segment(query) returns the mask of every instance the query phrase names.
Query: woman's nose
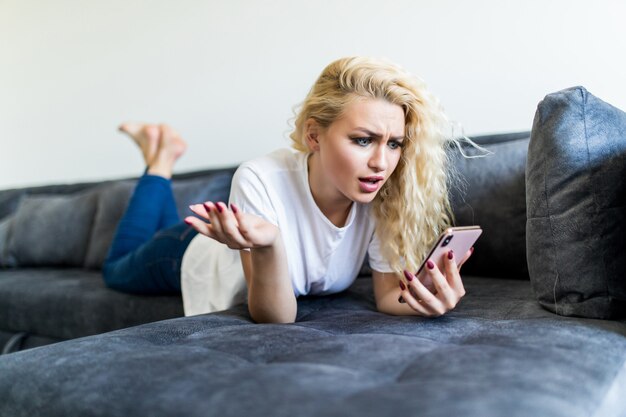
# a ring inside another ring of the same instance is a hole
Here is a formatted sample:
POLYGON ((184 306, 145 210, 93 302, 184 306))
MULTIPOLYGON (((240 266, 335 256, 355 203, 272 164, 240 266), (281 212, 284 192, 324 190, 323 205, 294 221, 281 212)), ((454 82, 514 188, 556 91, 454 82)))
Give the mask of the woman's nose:
POLYGON ((369 167, 373 169, 378 172, 380 171, 384 171, 387 167, 386 155, 385 146, 375 146, 373 153, 370 158, 369 163, 369 167))

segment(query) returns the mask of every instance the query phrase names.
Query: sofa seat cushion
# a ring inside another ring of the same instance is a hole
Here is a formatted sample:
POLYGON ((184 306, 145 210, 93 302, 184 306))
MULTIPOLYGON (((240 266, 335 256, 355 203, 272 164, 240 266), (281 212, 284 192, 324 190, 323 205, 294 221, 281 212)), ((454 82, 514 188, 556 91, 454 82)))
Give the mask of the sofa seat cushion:
POLYGON ((67 339, 96 334, 145 323, 184 315, 181 296, 141 296, 125 294, 106 288, 100 272, 77 269, 43 268, 24 268, 13 270, 4 270, 0 275, 0 329, 7 331, 25 332, 56 339, 67 339))
POLYGON ((606 322, 559 317, 541 309, 532 297, 528 281, 466 279, 468 294, 454 312, 436 319, 391 316, 375 312, 370 279, 361 279, 341 295, 300 298, 296 324, 252 324, 244 305, 222 312, 158 322, 0 357, 0 414, 18 417, 43 413, 49 416, 79 416, 96 413, 101 416, 149 415, 154 416, 390 416, 409 415, 438 416, 565 416, 614 415, 626 406, 622 391, 626 385, 626 325, 622 322, 609 322, 610 331, 601 325, 606 322))

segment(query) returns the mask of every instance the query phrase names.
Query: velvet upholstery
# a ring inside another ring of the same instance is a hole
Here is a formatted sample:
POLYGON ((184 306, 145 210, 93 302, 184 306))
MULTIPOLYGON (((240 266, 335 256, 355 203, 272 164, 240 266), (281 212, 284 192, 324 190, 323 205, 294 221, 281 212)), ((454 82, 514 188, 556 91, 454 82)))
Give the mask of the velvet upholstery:
MULTIPOLYGON (((120 293, 105 287, 100 269, 116 228, 125 208, 135 179, 102 182, 44 186, 0 191, 0 236, 0 313, 0 334, 8 335, 0 345, 11 351, 104 332, 183 315, 182 301, 180 295, 158 296, 138 296, 120 293), (8 246, 17 242, 21 249, 18 254, 30 256, 29 263, 23 255, 19 263, 8 246), (42 220, 34 227, 31 221, 34 216, 42 220), (22 337, 18 343, 10 339, 22 337)), ((173 189, 181 217, 189 213, 188 204, 208 199, 227 200, 234 166, 175 175, 173 179, 173 189)))
POLYGON ((95 212, 97 195, 93 192, 88 191, 69 195, 44 195, 24 196, 12 219, 11 232, 7 245, 7 250, 20 266, 49 266, 53 265, 82 266, 95 212))
POLYGON ((528 154, 527 186, 528 221, 527 226, 528 261, 532 285, 541 305, 557 314, 598 318, 626 317, 626 113, 597 98, 579 86, 548 95, 537 107, 528 154))
POLYGON ((10 235, 12 229, 11 227, 13 222, 13 216, 8 216, 0 221, 0 268, 7 267, 15 266, 17 263, 14 257, 9 250, 8 243, 10 235))
POLYGON ((123 215, 134 186, 135 181, 133 180, 109 183, 105 184, 99 188, 96 212, 93 224, 93 231, 90 238, 84 261, 84 267, 92 269, 101 269, 116 231, 117 225, 123 215))
MULTIPOLYGON (((562 317, 542 309, 534 297, 524 268, 525 230, 524 172, 529 132, 474 138, 495 153, 490 157, 457 161, 460 175, 466 180, 466 187, 451 189, 458 224, 481 224, 485 231, 472 258, 463 268, 466 295, 456 309, 440 318, 396 317, 376 312, 370 276, 364 275, 343 293, 322 297, 300 297, 296 324, 253 324, 245 305, 212 314, 164 320, 134 327, 126 327, 181 313, 181 297, 143 297, 117 293, 104 287, 98 271, 75 268, 22 268, 0 271, 0 341, 9 344, 29 331, 22 348, 96 333, 100 334, 0 356, 0 416, 118 416, 139 415, 162 416, 395 416, 404 415, 437 416, 626 416, 626 322, 562 317)), ((15 212, 14 200, 33 193, 75 193, 104 184, 0 191, 0 221, 15 212)), ((214 174, 205 171, 177 178, 187 180, 214 174)), ((109 231, 115 219, 109 219, 101 232, 109 231)), ((109 203, 126 204, 120 197, 109 203)))
POLYGON ((462 147, 463 153, 473 157, 465 159, 457 147, 450 149, 452 165, 456 169, 457 174, 451 184, 450 196, 456 225, 481 225, 484 234, 475 244, 475 252, 470 260, 464 267, 464 273, 483 276, 528 279, 528 270, 526 262, 525 228, 526 222, 525 179, 526 157, 530 132, 513 133, 475 137, 474 141, 492 153, 488 154, 467 144, 462 147))
POLYGON ((376 312, 370 279, 360 279, 345 293, 324 297, 305 297, 299 300, 296 324, 253 325, 244 305, 219 313, 169 320, 11 354, 0 358, 0 415, 23 416, 120 416, 139 415, 162 416, 396 416, 400 415, 489 417, 494 416, 620 416, 626 408, 623 391, 626 386, 626 323, 564 318, 545 311, 534 301, 528 281, 465 277, 468 295, 454 311, 440 318, 394 317, 376 312))
MULTIPOLYGON (((97 214, 94 221, 93 230, 85 259, 84 267, 94 269, 101 269, 116 230, 119 221, 125 210, 136 183, 135 179, 107 184, 98 192, 97 214)), ((211 199, 218 201, 228 201, 231 180, 234 169, 225 169, 199 178, 181 179, 175 179, 172 184, 172 188, 177 205, 177 210, 181 221, 185 216, 192 215, 188 205, 211 199)))
POLYGON ((87 271, 76 268, 39 268, 35 270, 28 268, 20 268, 13 270, 3 271, 0 277, 0 329, 22 332, 61 340, 91 335, 153 321, 183 316, 182 299, 178 296, 139 296, 121 293, 105 287, 100 271, 87 271))
MULTIPOLYGON (((16 214, 17 203, 26 197, 46 195, 72 196, 92 190, 99 196, 84 265, 95 272, 44 268, 0 272, 0 288, 4 284, 6 289, 4 295, 0 289, 0 300, 4 296, 11 308, 10 312, 0 317, 0 330, 16 333, 27 331, 28 336, 20 346, 30 346, 32 340, 50 340, 69 339, 180 315, 167 308, 159 311, 160 299, 143 298, 143 308, 129 309, 124 305, 127 301, 98 283, 99 269, 134 185, 133 179, 96 183, 55 185, 0 191, 0 212, 7 216, 16 214), (68 300, 81 306, 74 314, 92 317, 94 322, 77 321, 70 312, 72 308, 63 308, 68 300), (80 293, 84 290, 97 294, 102 303, 80 303, 80 293), (72 283, 67 294, 58 290, 63 281, 67 287, 68 278, 72 283), (29 302, 28 289, 34 282, 38 289, 29 302), (100 308, 115 310, 116 314, 101 314, 100 308), (25 302, 18 302, 14 299, 24 298, 25 302), (90 290, 83 289, 86 284, 90 290)), ((465 187, 452 189, 453 206, 460 224, 480 223, 486 231, 479 241, 475 255, 463 268, 467 273, 485 276, 515 278, 525 278, 523 234, 524 212, 523 172, 528 132, 510 134, 492 135, 472 138, 495 153, 490 157, 467 160, 460 158, 455 149, 451 151, 460 175, 466 183, 465 187), (510 262, 514 267, 507 269, 506 262, 510 262), (500 256, 499 248, 508 255, 500 256), (498 207, 508 208, 498 212, 498 207)), ((235 168, 225 168, 193 172, 175 175, 173 181, 174 192, 179 204, 178 209, 181 216, 186 215, 187 204, 207 198, 227 199, 229 182, 235 168)), ((173 296, 171 303, 178 306, 181 298, 173 296)), ((365 267, 362 276, 367 279, 369 270, 365 267)), ((464 152, 472 152, 470 147, 464 152)))

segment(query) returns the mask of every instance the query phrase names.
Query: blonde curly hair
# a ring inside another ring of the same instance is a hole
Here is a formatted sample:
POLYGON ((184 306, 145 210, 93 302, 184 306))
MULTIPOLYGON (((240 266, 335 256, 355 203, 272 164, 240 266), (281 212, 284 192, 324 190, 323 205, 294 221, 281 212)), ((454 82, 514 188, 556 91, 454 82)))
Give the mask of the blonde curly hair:
POLYGON ((348 57, 334 61, 325 68, 296 112, 295 125, 290 137, 296 150, 308 152, 304 131, 306 121, 312 117, 322 128, 326 128, 341 115, 346 106, 359 97, 382 99, 402 107, 405 115, 405 138, 401 158, 395 170, 371 204, 376 221, 376 231, 382 243, 382 253, 395 271, 400 272, 404 269, 416 271, 436 237, 453 222, 448 195, 448 158, 445 150, 447 142, 452 140, 443 133, 449 123, 436 98, 429 93, 424 82, 395 64, 382 60, 364 57, 348 57))

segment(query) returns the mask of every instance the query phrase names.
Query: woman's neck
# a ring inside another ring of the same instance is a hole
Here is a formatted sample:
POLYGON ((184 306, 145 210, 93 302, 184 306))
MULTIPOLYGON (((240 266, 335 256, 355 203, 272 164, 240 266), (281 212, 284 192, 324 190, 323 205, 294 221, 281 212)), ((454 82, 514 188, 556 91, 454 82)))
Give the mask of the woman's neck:
POLYGON ((343 227, 347 221, 353 202, 341 194, 325 177, 316 155, 316 153, 309 156, 307 163, 308 165, 308 182, 311 193, 316 204, 320 210, 329 221, 337 227, 343 227))
POLYGON ((349 215, 352 204, 352 201, 348 205, 340 206, 329 204, 326 208, 321 205, 317 200, 313 193, 313 197, 316 203, 322 212, 328 219, 331 223, 337 227, 341 227, 345 226, 347 220, 349 215))

